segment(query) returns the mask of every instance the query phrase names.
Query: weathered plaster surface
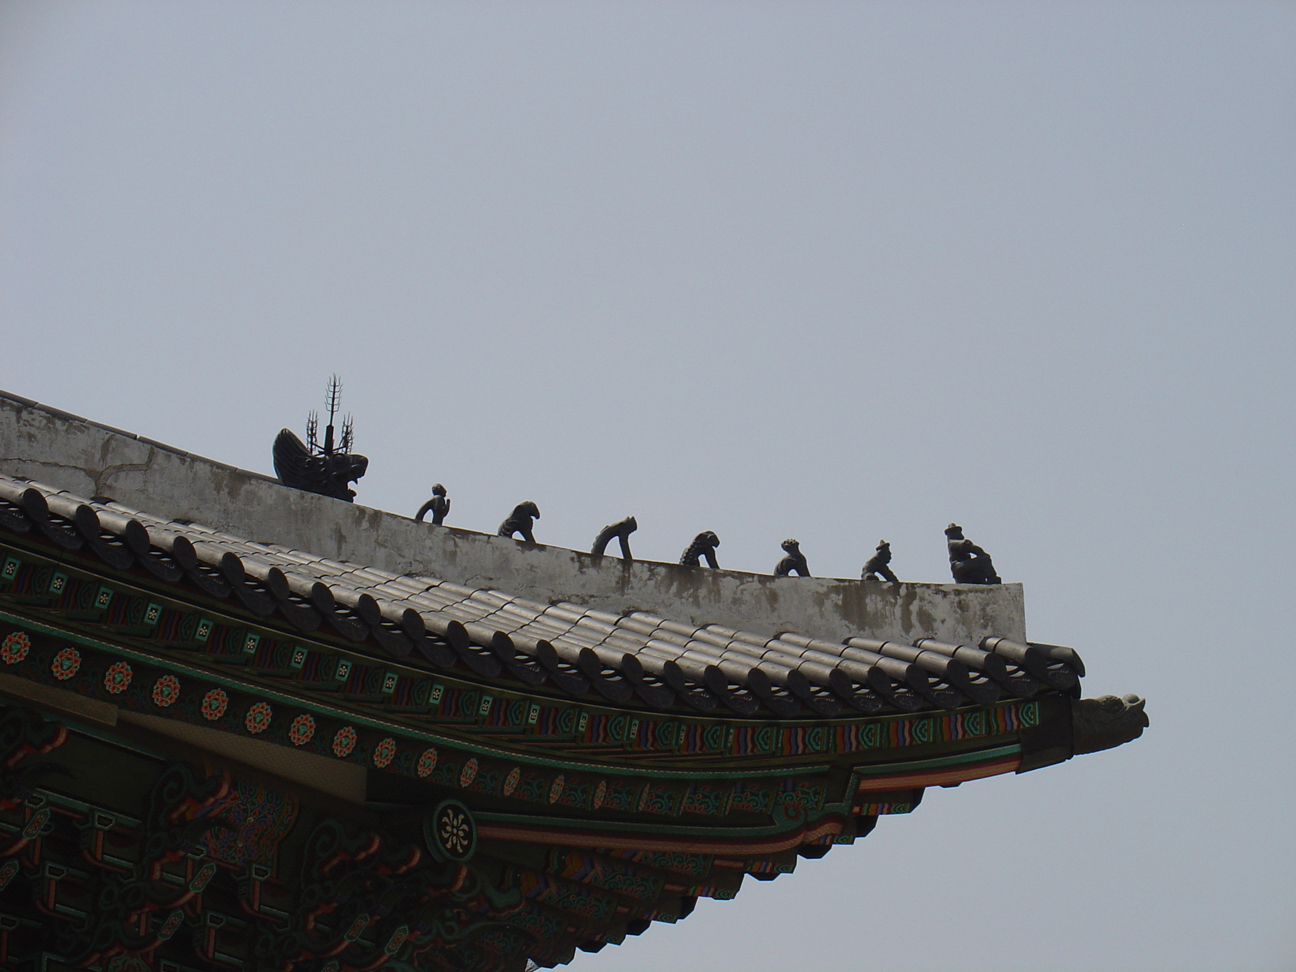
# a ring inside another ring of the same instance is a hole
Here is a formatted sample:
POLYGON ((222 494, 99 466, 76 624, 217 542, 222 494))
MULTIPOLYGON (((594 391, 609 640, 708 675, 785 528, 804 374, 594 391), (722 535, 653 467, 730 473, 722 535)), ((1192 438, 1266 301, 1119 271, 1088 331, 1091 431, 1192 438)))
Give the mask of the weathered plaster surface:
POLYGON ((586 554, 555 546, 533 545, 453 527, 436 527, 401 516, 283 487, 274 479, 206 459, 0 392, 0 472, 29 478, 85 496, 105 496, 156 515, 195 521, 241 536, 400 573, 425 574, 458 584, 498 590, 543 602, 565 600, 617 614, 637 609, 696 624, 716 623, 761 634, 792 631, 836 641, 855 635, 910 641, 923 636, 964 643, 992 634, 1025 641, 1024 605, 1020 584, 985 587, 926 584, 887 585, 850 579, 776 577, 735 571, 686 568, 655 562, 637 562, 625 569, 617 556, 603 557, 600 564, 586 554))

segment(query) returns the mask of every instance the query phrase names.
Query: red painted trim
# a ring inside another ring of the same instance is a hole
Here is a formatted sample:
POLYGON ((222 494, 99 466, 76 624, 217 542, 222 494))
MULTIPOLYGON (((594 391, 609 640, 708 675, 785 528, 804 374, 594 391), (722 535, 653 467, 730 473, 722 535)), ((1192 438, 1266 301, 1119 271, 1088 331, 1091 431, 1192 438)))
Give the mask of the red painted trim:
POLYGON ((860 781, 858 792, 889 790, 951 784, 1013 772, 1020 766, 1021 756, 1017 755, 978 765, 919 771, 887 776, 870 777, 860 781))
POLYGON ((763 838, 744 838, 718 839, 662 837, 604 833, 576 832, 534 826, 482 823, 478 827, 479 836, 486 839, 543 842, 572 847, 668 851, 672 852, 750 856, 769 854, 791 849, 824 836, 840 834, 844 828, 840 817, 819 822, 815 827, 803 827, 795 831, 763 838))

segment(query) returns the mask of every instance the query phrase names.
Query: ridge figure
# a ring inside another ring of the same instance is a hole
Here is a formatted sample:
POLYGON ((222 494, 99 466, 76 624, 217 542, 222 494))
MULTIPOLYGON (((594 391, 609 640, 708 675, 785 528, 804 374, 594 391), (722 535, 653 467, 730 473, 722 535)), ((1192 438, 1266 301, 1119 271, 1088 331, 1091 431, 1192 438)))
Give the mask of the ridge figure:
POLYGON ((622 560, 627 563, 632 562, 632 557, 629 544, 629 535, 637 529, 637 522, 634 516, 628 516, 622 520, 604 527, 595 538, 591 550, 591 554, 597 557, 603 555, 609 542, 614 536, 618 539, 622 555, 622 560))
POLYGON ((445 486, 437 482, 432 487, 431 491, 433 495, 419 510, 416 516, 416 522, 422 522, 428 511, 432 513, 431 524, 436 525, 443 525, 444 520, 449 511, 451 501, 447 498, 445 486))
POLYGON ((900 582, 889 566, 892 556, 889 543, 884 540, 880 540, 875 553, 864 565, 861 576, 864 581, 878 577, 894 585, 899 585, 900 582))
POLYGON ((782 542, 781 547, 786 555, 779 561, 774 570, 774 576, 788 576, 792 571, 802 577, 810 577, 806 558, 799 548, 799 540, 789 538, 782 542))
POLYGON ((679 565, 696 567, 700 567, 700 558, 705 557, 711 569, 718 569, 718 563, 714 551, 720 544, 718 537, 713 531, 705 531, 698 534, 681 555, 679 565))
POLYGON ((532 531, 532 520, 540 518, 540 513, 535 503, 531 501, 526 501, 516 506, 510 516, 503 521, 498 530, 498 536, 511 537, 516 533, 520 533, 524 542, 535 543, 532 531))
POLYGON ((967 584, 983 584, 992 585, 1001 583, 1001 579, 996 573, 990 557, 984 550, 964 537, 961 526, 951 523, 944 531, 947 538, 947 545, 952 575, 956 583, 967 584))

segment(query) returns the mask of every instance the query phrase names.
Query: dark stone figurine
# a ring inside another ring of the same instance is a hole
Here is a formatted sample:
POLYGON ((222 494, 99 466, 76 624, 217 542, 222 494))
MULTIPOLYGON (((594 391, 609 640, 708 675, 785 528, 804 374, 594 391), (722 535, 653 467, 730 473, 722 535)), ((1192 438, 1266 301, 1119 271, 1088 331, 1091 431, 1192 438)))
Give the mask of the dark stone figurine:
POLYGON ((705 531, 698 534, 685 550, 679 561, 680 565, 696 567, 700 566, 700 558, 705 557, 710 567, 718 570, 718 563, 714 551, 720 544, 718 537, 713 531, 705 531))
POLYGON ((865 564, 862 571, 862 579, 866 580, 876 578, 882 579, 894 585, 900 585, 899 580, 889 566, 892 556, 889 543, 882 539, 878 545, 875 553, 865 564))
POLYGON ((981 548, 965 538, 959 525, 952 523, 944 531, 947 538, 948 552, 952 575, 956 583, 965 584, 1001 584, 1001 579, 995 572, 990 556, 981 548))
POLYGON ((532 528, 533 519, 540 519, 540 513, 535 503, 531 501, 527 501, 516 506, 510 516, 502 522, 498 530, 498 536, 511 537, 516 533, 520 533, 524 542, 535 543, 532 528))
POLYGON ((628 516, 622 520, 604 527, 595 538, 591 550, 593 556, 600 557, 604 554, 607 546, 613 537, 618 538, 623 561, 627 563, 632 562, 632 557, 629 544, 629 535, 637 530, 637 522, 634 516, 628 516))
POLYGON ((368 459, 361 455, 337 452, 329 454, 312 454, 297 436, 288 429, 282 429, 274 442, 273 457, 276 474, 284 485, 305 491, 353 502, 356 494, 348 485, 362 477, 367 470, 368 459))
POLYGON ((781 549, 785 550, 785 555, 777 564, 774 571, 774 576, 787 576, 793 572, 802 577, 811 577, 806 558, 799 548, 799 542, 795 539, 787 539, 781 543, 781 549))
POLYGON ((1144 709, 1145 701, 1133 693, 1122 697, 1107 695, 1094 699, 1081 699, 1072 701, 1074 751, 1077 755, 1112 748, 1139 737, 1149 725, 1149 719, 1144 709))
POLYGON ((451 502, 447 497, 445 487, 439 483, 435 483, 432 488, 432 496, 419 510, 416 516, 416 522, 422 522, 427 513, 432 512, 432 525, 442 525, 449 511, 451 502))
POLYGON ((307 425, 308 442, 304 444, 295 434, 285 428, 276 437, 272 452, 276 474, 284 485, 302 490, 352 502, 356 494, 348 485, 362 477, 367 470, 368 458, 350 452, 353 442, 353 427, 350 415, 344 416, 340 442, 335 448, 335 428, 334 421, 339 404, 342 385, 337 375, 332 375, 327 386, 329 420, 323 445, 317 442, 318 417, 314 411, 309 414, 307 425))

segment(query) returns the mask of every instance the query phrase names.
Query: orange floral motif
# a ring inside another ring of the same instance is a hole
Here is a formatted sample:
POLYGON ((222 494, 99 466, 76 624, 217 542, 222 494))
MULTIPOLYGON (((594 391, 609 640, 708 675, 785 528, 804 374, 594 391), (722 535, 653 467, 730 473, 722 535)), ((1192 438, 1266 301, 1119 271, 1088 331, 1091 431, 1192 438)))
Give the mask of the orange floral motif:
POLYGON ((386 737, 379 742, 375 747, 372 754, 372 761, 375 766, 379 768, 384 768, 390 764, 396 752, 396 743, 394 739, 390 737, 386 737))
POLYGON ((296 746, 302 746, 313 738, 316 726, 312 716, 308 714, 300 714, 293 721, 289 729, 288 735, 291 742, 296 746))
POLYGON ((6 637, 0 649, 0 658, 8 665, 13 665, 25 659, 30 649, 31 643, 27 634, 22 631, 14 631, 6 637))
POLYGON ((214 688, 207 692, 203 699, 200 710, 204 718, 209 721, 214 721, 224 715, 229 701, 227 694, 221 688, 214 688))
POLYGON ((520 780, 521 772, 520 767, 514 767, 507 776, 503 784, 503 795, 510 796, 515 790, 520 780))
POLYGON ((420 756, 416 766, 416 773, 421 778, 425 778, 431 775, 437 763, 437 751, 433 748, 427 748, 420 756))
POLYGON ((157 680, 152 691, 153 702, 160 707, 167 707, 173 704, 179 698, 180 686, 178 679, 171 675, 164 675, 157 680))
POLYGON ((132 670, 127 662, 119 660, 111 665, 106 671, 104 679, 104 687, 111 694, 119 694, 128 688, 132 677, 132 670))
POLYGON ((349 756, 354 749, 357 739, 356 730, 350 726, 344 726, 335 733, 332 748, 335 756, 342 758, 349 756))
POLYGON ((475 757, 468 759, 461 771, 459 781, 460 786, 465 788, 469 786, 475 778, 478 771, 478 762, 475 757))
POLYGON ((267 702, 257 702, 249 708, 245 718, 245 727, 250 734, 257 734, 269 727, 272 716, 272 708, 267 702))
POLYGON ((51 665, 51 672, 57 680, 67 680, 74 676, 79 669, 81 662, 81 656, 75 648, 67 647, 56 653, 51 665))

